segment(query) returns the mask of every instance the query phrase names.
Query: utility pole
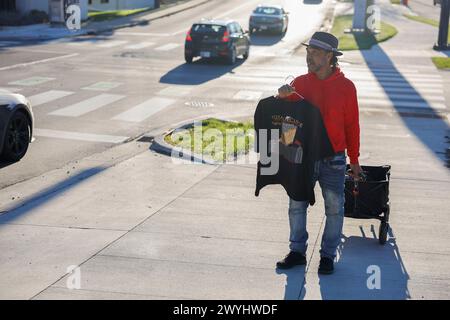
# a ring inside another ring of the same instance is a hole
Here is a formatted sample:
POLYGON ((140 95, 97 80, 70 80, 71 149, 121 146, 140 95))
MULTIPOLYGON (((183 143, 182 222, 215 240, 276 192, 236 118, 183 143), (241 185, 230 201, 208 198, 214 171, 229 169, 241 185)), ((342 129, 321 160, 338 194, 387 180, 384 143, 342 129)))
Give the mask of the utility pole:
POLYGON ((449 15, 450 13, 450 0, 441 0, 441 5, 440 22, 439 27, 438 40, 437 44, 434 45, 434 49, 437 50, 450 50, 450 47, 447 42, 448 38, 449 15))

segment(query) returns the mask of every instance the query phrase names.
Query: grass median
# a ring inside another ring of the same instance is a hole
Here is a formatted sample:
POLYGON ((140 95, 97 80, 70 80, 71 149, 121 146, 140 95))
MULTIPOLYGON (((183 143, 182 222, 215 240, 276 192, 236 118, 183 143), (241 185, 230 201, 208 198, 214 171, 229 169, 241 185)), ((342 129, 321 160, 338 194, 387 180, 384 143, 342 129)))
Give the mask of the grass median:
POLYGON ((88 16, 91 21, 95 21, 95 22, 112 20, 118 18, 127 16, 132 15, 146 11, 152 10, 152 8, 139 8, 141 9, 126 10, 104 11, 100 11, 96 12, 92 11, 88 13, 88 16))
POLYGON ((201 121, 198 125, 190 127, 184 130, 178 130, 164 137, 165 141, 170 144, 177 147, 188 150, 193 153, 198 154, 216 161, 223 162, 248 153, 253 146, 254 140, 253 124, 249 122, 242 123, 225 121, 211 118, 201 121))
POLYGON ((433 57, 432 60, 435 65, 438 69, 445 70, 450 70, 450 58, 448 57, 433 57))
POLYGON ((339 39, 339 49, 344 51, 349 50, 361 50, 370 49, 374 45, 381 42, 385 41, 393 37, 397 34, 397 29, 393 26, 382 21, 381 20, 380 33, 374 34, 370 32, 354 33, 345 33, 344 30, 347 29, 351 29, 353 21, 353 15, 342 15, 335 18, 331 32, 333 34, 339 39))
MULTIPOLYGON (((439 22, 436 20, 420 16, 410 15, 405 14, 404 16, 409 19, 415 21, 423 23, 439 28, 439 22)), ((446 70, 450 70, 450 58, 448 57, 433 57, 432 60, 435 65, 438 69, 446 70)), ((448 32, 447 43, 450 43, 450 27, 449 25, 448 32)))

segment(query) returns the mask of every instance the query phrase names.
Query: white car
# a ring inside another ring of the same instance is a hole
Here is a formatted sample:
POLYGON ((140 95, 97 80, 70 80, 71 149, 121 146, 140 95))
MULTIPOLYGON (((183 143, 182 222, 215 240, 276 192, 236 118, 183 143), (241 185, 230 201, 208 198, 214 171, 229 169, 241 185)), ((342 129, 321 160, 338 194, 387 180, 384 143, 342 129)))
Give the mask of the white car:
POLYGON ((283 7, 276 5, 258 5, 256 9, 252 13, 250 17, 249 24, 249 30, 251 35, 256 31, 264 31, 275 32, 279 34, 285 34, 288 28, 289 18, 288 16, 289 12, 284 11, 283 7))
POLYGON ((0 159, 8 161, 19 161, 27 152, 29 144, 32 140, 32 136, 34 127, 34 118, 31 105, 30 103, 23 95, 10 93, 0 93, 0 159))

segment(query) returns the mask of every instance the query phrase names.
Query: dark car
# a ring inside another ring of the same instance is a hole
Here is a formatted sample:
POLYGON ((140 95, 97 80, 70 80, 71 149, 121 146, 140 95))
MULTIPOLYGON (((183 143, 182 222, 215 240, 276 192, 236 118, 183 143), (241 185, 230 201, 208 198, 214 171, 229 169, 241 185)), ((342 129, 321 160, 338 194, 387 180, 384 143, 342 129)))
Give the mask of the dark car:
POLYGON ((250 39, 247 32, 244 32, 241 26, 236 21, 230 20, 226 21, 220 20, 203 20, 203 21, 193 24, 186 37, 185 44, 185 59, 187 63, 191 63, 195 57, 210 58, 225 58, 228 64, 235 64, 237 56, 242 55, 244 59, 248 59, 250 48, 250 39))
POLYGON ((34 118, 30 102, 22 95, 9 93, 0 93, 0 157, 2 160, 13 161, 19 161, 27 152, 29 144, 32 140, 34 118))
POLYGON ((289 20, 288 16, 288 12, 284 11, 283 7, 276 5, 259 5, 252 13, 250 17, 249 24, 250 35, 251 34, 256 31, 269 31, 278 33, 283 34, 287 31, 288 27, 289 20))

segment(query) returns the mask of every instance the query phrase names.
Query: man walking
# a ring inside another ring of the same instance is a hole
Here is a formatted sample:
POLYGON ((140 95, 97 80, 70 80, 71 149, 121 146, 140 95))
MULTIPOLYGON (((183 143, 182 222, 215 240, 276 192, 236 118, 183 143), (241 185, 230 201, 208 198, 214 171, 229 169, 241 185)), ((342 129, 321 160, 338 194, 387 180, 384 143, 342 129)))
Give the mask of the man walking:
MULTIPOLYGON (((346 166, 346 150, 350 160, 350 165, 354 178, 358 179, 361 172, 358 159, 359 155, 360 139, 359 116, 356 89, 352 81, 346 78, 337 65, 337 56, 343 55, 338 50, 338 39, 328 32, 316 32, 308 43, 302 43, 306 46, 307 56, 308 73, 297 77, 291 85, 284 85, 278 89, 278 98, 294 101, 299 100, 301 96, 320 109, 321 114, 331 143, 335 153, 332 157, 316 161, 314 171, 314 184, 318 181, 321 188, 325 206, 326 223, 321 244, 319 274, 333 274, 337 248, 340 242, 344 215, 344 189, 346 166)), ((306 216, 308 205, 308 201, 296 201, 291 198, 289 205, 290 242, 290 252, 282 261, 277 262, 277 267, 281 269, 287 269, 297 265, 306 265, 306 255, 308 235, 306 228, 306 216)))

